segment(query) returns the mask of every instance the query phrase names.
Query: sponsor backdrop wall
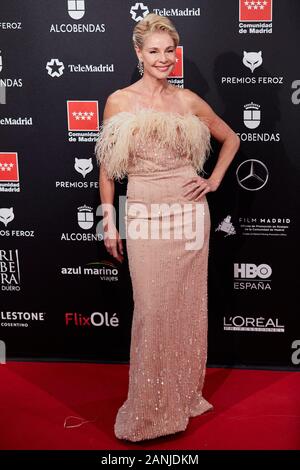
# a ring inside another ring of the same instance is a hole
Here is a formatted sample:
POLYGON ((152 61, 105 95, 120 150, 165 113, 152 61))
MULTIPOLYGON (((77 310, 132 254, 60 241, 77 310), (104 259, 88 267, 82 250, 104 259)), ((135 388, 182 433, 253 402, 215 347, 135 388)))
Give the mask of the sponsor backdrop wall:
MULTIPOLYGON (((177 64, 169 80, 179 86, 191 89, 204 98, 213 108, 241 136, 241 147, 219 190, 208 196, 211 213, 211 240, 209 266, 209 341, 208 364, 274 368, 298 368, 300 360, 300 323, 297 302, 296 218, 299 212, 299 147, 300 75, 298 56, 300 4, 297 0, 250 1, 228 0, 167 0, 138 2, 121 0, 92 0, 78 1, 56 0, 1 1, 0 30, 0 132, 0 279, 1 283, 0 330, 1 347, 8 359, 89 360, 119 362, 128 361, 133 303, 127 256, 122 266, 107 254, 101 236, 101 211, 99 207, 98 169, 93 151, 106 98, 110 93, 139 79, 136 57, 131 42, 132 28, 145 14, 153 11, 171 18, 181 35, 177 64)), ((126 188, 126 179, 116 183, 115 208, 122 221, 126 188)), ((209 173, 218 155, 220 144, 212 139, 213 151, 205 169, 209 173)))

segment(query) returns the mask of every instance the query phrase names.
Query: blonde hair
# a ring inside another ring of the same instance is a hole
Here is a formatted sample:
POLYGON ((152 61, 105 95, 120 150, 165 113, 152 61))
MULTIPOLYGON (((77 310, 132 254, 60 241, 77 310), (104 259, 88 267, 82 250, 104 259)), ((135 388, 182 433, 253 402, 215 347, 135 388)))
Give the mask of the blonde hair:
POLYGON ((148 15, 138 22, 134 28, 133 33, 132 39, 134 47, 143 48, 144 42, 147 35, 154 32, 161 31, 169 33, 174 42, 176 48, 178 46, 180 38, 178 33, 173 23, 167 17, 155 14, 156 13, 149 13, 148 15))

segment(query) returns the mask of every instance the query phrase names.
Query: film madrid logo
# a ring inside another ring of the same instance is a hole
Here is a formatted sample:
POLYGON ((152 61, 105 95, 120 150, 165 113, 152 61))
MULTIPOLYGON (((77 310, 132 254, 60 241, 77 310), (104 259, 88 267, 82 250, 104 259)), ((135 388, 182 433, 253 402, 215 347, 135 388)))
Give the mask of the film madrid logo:
MULTIPOLYGON (((261 123, 262 119, 262 115, 261 106, 257 103, 252 102, 244 105, 243 114, 243 123, 245 127, 251 131, 253 131, 259 127, 261 123)), ((257 142, 278 142, 281 140, 280 133, 264 132, 265 133, 253 132, 237 132, 237 133, 242 141, 257 142)))
POLYGON ((20 275, 20 271, 19 254, 17 249, 14 250, 10 249, 6 250, 1 248, 0 253, 0 283, 2 291, 20 291, 20 286, 21 282, 20 275))
POLYGON ((262 50, 255 51, 243 50, 241 60, 242 65, 251 71, 251 75, 245 76, 221 76, 221 84, 224 85, 226 84, 231 85, 243 85, 241 84, 254 85, 258 84, 261 85, 280 85, 284 84, 283 76, 272 76, 260 75, 257 73, 257 69, 259 70, 263 63, 263 54, 262 50))
POLYGON ((9 224, 14 221, 15 218, 14 209, 13 207, 0 207, 0 237, 29 237, 34 238, 35 235, 34 230, 22 229, 24 230, 18 229, 19 230, 13 229, 11 229, 7 228, 8 224, 9 224), (5 229, 1 228, 2 223, 4 225, 5 229))
POLYGON ((92 172, 94 168, 92 158, 82 158, 76 157, 73 164, 73 168, 76 172, 76 174, 81 174, 81 181, 55 181, 56 188, 61 189, 99 189, 99 181, 88 181, 87 175, 88 175, 92 172))
MULTIPOLYGON (((152 11, 154 13, 165 16, 200 16, 200 7, 196 8, 176 8, 178 7, 168 8, 163 7, 161 8, 153 8, 152 11)), ((132 19, 137 22, 143 19, 150 11, 148 6, 142 2, 137 2, 131 6, 130 10, 130 14, 132 19)))
POLYGON ((14 152, 0 152, 0 192, 20 192, 19 172, 18 161, 18 154, 14 152))
POLYGON ((99 122, 98 101, 67 101, 68 134, 68 138, 69 142, 96 142, 99 134, 99 122))
POLYGON ((233 286, 234 290, 252 290, 256 291, 261 290, 265 291, 267 290, 271 290, 271 281, 272 269, 270 265, 261 263, 262 264, 257 265, 253 263, 234 263, 234 281, 233 286))
POLYGON ((231 215, 227 215, 216 227, 215 231, 224 235, 224 238, 234 235, 239 234, 243 236, 255 236, 257 239, 257 236, 280 237, 287 236, 291 223, 291 219, 286 217, 262 217, 264 216, 256 217, 239 217, 237 221, 233 224, 231 215))
POLYGON ((106 28, 105 24, 93 23, 88 23, 84 22, 80 23, 78 21, 83 19, 86 14, 86 4, 85 0, 67 0, 66 5, 67 5, 66 14, 70 18, 76 22, 74 23, 67 22, 58 24, 50 24, 50 32, 53 33, 101 33, 105 32, 106 28))
MULTIPOLYGON (((91 230, 94 226, 95 222, 95 218, 93 208, 86 205, 77 207, 77 223, 80 228, 85 231, 91 230)), ((94 233, 74 232, 69 233, 61 233, 61 241, 103 241, 103 234, 100 232, 94 233)))
POLYGON ((268 34, 272 33, 272 18, 273 0, 239 0, 239 34, 268 34))
POLYGON ((69 312, 65 313, 65 323, 67 327, 91 328, 92 327, 119 327, 119 319, 116 313, 111 314, 106 311, 104 313, 100 312, 94 312, 90 315, 83 314, 75 312, 69 312))

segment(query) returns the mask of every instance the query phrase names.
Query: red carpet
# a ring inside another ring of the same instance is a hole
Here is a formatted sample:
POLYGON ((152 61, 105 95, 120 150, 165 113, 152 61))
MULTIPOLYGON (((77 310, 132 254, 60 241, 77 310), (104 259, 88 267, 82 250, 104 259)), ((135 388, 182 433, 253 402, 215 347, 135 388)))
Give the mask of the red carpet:
POLYGON ((214 404, 215 409, 199 417, 191 418, 187 430, 174 435, 137 443, 132 443, 118 440, 113 433, 114 418, 118 408, 126 398, 128 379, 128 365, 65 363, 28 363, 10 362, 0 366, 1 387, 0 392, 0 449, 63 449, 67 450, 134 449, 208 449, 212 450, 229 449, 279 449, 300 449, 300 405, 299 401, 300 375, 296 372, 267 371, 228 369, 207 369, 205 397, 214 404), (73 421, 67 420, 68 425, 82 425, 75 427, 64 428, 65 419, 74 415, 73 421))

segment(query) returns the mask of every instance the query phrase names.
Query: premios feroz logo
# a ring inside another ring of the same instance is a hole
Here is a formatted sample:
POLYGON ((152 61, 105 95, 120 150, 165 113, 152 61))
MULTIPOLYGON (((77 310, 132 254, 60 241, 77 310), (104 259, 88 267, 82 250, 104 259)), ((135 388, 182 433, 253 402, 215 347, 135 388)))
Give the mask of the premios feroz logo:
POLYGON ((259 75, 259 70, 263 63, 263 54, 262 50, 255 51, 243 50, 240 59, 241 63, 244 67, 248 68, 252 75, 244 76, 221 76, 221 84, 224 85, 240 85, 244 84, 251 85, 283 85, 284 83, 284 76, 275 76, 259 75))
POLYGON ((13 207, 0 207, 0 237, 7 237, 12 238, 16 237, 29 238, 34 238, 35 234, 35 231, 28 228, 29 227, 23 228, 10 228, 10 224, 15 227, 15 214, 13 207), (4 224, 4 229, 3 227, 4 224))

